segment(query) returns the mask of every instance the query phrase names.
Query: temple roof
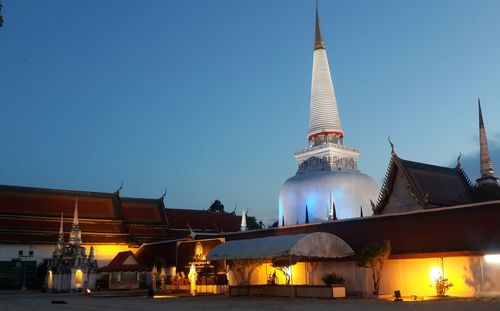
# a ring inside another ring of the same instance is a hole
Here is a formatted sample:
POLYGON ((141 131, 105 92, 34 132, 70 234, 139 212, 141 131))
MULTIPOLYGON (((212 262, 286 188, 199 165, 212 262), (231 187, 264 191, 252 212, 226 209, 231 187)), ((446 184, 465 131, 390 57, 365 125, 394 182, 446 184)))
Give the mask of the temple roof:
POLYGON ((463 170, 458 166, 454 168, 450 168, 406 160, 400 158, 393 152, 378 201, 374 209, 374 213, 380 213, 384 208, 392 193, 398 172, 403 176, 411 196, 415 199, 416 203, 424 208, 450 206, 462 204, 467 204, 472 202, 472 186, 469 179, 463 170))
POLYGON ((71 230, 75 201, 78 200, 78 220, 81 230, 83 243, 102 244, 116 243, 137 245, 143 243, 181 238, 185 238, 191 234, 187 222, 196 231, 216 232, 225 231, 239 231, 240 227, 241 216, 229 214, 212 214, 207 211, 191 210, 165 209, 163 198, 155 199, 119 197, 119 192, 108 193, 50 189, 0 185, 0 242, 13 243, 19 242, 28 243, 56 243, 58 237, 61 221, 61 212, 64 216, 63 231, 65 235, 71 230))
POLYGON ((164 210, 167 221, 171 227, 180 230, 188 231, 191 229, 195 231, 210 232, 231 232, 240 230, 241 216, 238 216, 231 213, 214 213, 204 210, 174 209, 168 208, 164 210))
POLYGON ((122 251, 124 252, 119 252, 107 266, 98 269, 98 272, 104 272, 125 271, 130 271, 147 270, 148 266, 143 265, 139 263, 136 257, 132 251, 122 251))

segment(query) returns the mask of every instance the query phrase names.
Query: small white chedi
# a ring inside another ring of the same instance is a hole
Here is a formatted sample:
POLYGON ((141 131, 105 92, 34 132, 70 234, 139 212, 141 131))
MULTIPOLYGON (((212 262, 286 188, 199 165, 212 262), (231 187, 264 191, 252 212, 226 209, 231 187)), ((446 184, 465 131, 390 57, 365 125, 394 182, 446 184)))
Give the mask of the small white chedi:
POLYGON ((343 144, 344 133, 341 124, 325 46, 320 29, 318 12, 316 9, 316 23, 310 109, 310 123, 308 135, 309 147, 294 154, 299 167, 296 175, 288 179, 283 185, 279 195, 279 226, 349 218, 372 215, 371 201, 376 202, 379 191, 379 187, 375 180, 369 176, 360 172, 357 166, 358 150, 348 147, 343 144))

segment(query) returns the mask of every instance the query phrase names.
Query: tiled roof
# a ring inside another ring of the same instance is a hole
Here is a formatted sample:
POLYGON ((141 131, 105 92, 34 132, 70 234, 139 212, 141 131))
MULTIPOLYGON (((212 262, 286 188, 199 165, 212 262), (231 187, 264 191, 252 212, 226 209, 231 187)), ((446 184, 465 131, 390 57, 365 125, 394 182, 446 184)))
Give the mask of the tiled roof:
POLYGON ((165 222, 163 213, 164 205, 162 199, 149 199, 127 198, 120 198, 121 205, 122 209, 123 219, 128 222, 137 223, 152 223, 161 224, 165 222))
POLYGON ((98 269, 98 272, 126 271, 131 271, 146 270, 149 268, 146 266, 138 263, 136 256, 134 255, 132 251, 122 251, 124 252, 119 252, 107 266, 98 269), (132 261, 135 264, 127 264, 126 261, 130 257, 132 257, 132 261))
POLYGON ((377 204, 374 208, 374 213, 379 213, 383 210, 391 195, 398 174, 402 175, 405 180, 406 186, 411 195, 422 208, 427 208, 449 206, 472 203, 472 187, 469 179, 465 173, 460 167, 450 168, 405 160, 400 158, 393 152, 377 204))
POLYGON ((110 193, 75 191, 0 185, 0 242, 14 242, 19 241, 37 243, 55 243, 58 235, 61 211, 64 215, 64 233, 68 233, 71 227, 75 202, 78 198, 79 218, 79 224, 82 231, 82 239, 84 243, 116 243, 137 244, 167 239, 171 238, 168 225, 163 214, 163 199, 145 199, 121 198, 118 192, 110 193))
POLYGON ((210 232, 232 232, 240 230, 241 220, 241 216, 238 216, 231 213, 214 213, 207 211, 199 210, 175 209, 167 208, 165 210, 165 214, 167 221, 172 228, 177 230, 182 229, 187 231, 190 227, 193 231, 210 232))
POLYGON ((231 214, 214 214, 207 211, 182 209, 165 209, 163 199, 128 198, 119 196, 119 192, 109 193, 62 190, 0 185, 0 242, 13 243, 17 242, 30 243, 56 243, 58 235, 61 211, 64 215, 64 231, 66 235, 70 231, 76 198, 78 199, 79 223, 82 233, 82 239, 84 243, 106 244, 111 243, 138 244, 185 238, 191 234, 189 227, 197 232, 208 232, 212 233, 238 231, 242 217, 231 214))

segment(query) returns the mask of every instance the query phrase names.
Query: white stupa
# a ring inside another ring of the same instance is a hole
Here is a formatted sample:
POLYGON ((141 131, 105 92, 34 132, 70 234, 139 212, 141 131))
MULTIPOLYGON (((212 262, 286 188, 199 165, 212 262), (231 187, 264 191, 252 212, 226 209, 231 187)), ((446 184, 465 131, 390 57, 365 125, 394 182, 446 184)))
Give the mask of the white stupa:
POLYGON ((316 222, 372 215, 371 201, 376 202, 380 188, 373 178, 360 172, 357 166, 358 150, 348 147, 343 144, 344 133, 341 124, 325 46, 320 29, 318 11, 316 7, 316 23, 310 109, 310 123, 308 135, 309 148, 294 153, 299 167, 296 175, 288 179, 282 187, 279 197, 279 226, 290 225, 312 222, 316 222))

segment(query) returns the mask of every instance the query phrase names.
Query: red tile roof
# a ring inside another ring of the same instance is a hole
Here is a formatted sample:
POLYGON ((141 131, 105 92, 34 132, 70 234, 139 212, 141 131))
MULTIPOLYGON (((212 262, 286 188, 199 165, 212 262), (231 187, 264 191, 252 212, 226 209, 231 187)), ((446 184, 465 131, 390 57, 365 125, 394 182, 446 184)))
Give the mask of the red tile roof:
POLYGON ((64 231, 66 236, 70 230, 76 198, 78 200, 79 222, 82 232, 82 240, 86 243, 104 244, 113 243, 138 244, 189 237, 190 232, 187 223, 196 232, 208 232, 235 231, 239 230, 241 216, 230 214, 213 214, 207 211, 180 209, 165 209, 163 199, 128 198, 119 196, 119 192, 108 193, 62 190, 0 185, 0 242, 13 243, 17 242, 32 243, 56 243, 58 235, 61 211, 64 215, 64 231))
POLYGON ((210 232, 232 232, 240 230, 241 220, 241 216, 238 216, 231 213, 214 213, 203 210, 197 210, 175 209, 167 208, 164 210, 167 221, 172 228, 178 230, 180 229, 189 230, 190 227, 193 231, 210 232))
POLYGON ((103 272, 124 271, 132 271, 147 270, 148 267, 139 263, 136 257, 132 251, 124 251, 117 254, 110 263, 106 266, 98 269, 98 272, 103 272), (126 264, 125 261, 131 257, 136 264, 126 264))
POLYGON ((121 204, 122 209, 123 219, 128 222, 139 223, 144 223, 161 224, 165 222, 163 212, 164 207, 163 200, 159 199, 149 199, 127 198, 120 198, 121 204))

